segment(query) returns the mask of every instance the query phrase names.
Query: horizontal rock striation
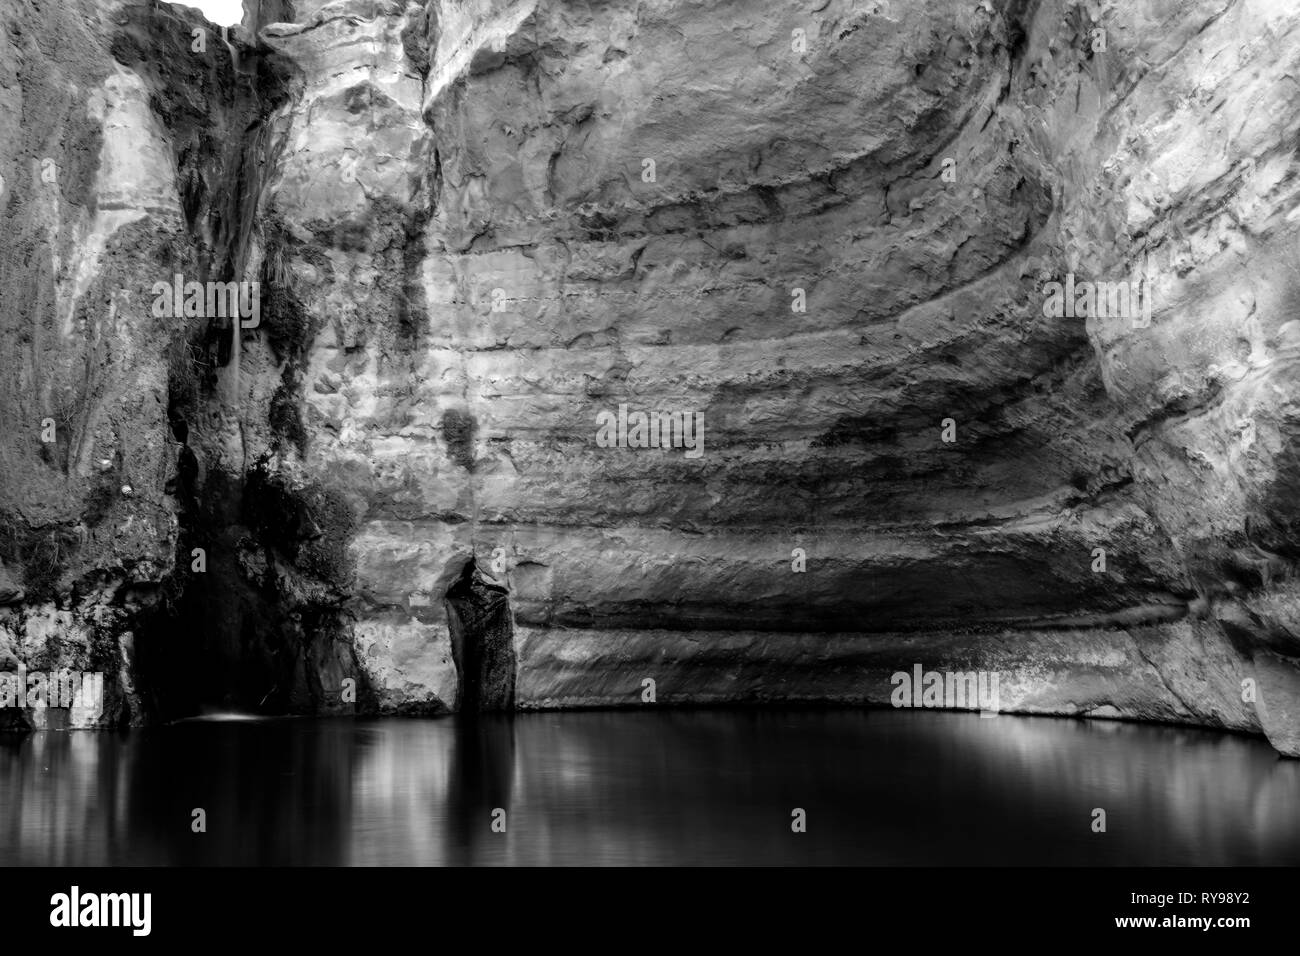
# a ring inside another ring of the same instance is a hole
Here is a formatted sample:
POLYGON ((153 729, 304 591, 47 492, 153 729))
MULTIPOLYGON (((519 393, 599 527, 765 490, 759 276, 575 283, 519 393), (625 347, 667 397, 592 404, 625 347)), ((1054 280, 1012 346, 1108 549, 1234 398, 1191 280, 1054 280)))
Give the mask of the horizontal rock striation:
MULTIPOLYGON (((110 613, 95 640, 124 647, 118 682, 149 688, 131 711, 188 712, 211 702, 289 711, 437 713, 461 707, 645 706, 648 678, 658 703, 800 701, 885 704, 899 670, 994 671, 1003 711, 1153 719, 1264 733, 1281 752, 1300 756, 1300 590, 1296 589, 1298 326, 1293 315, 1300 13, 1262 0, 912 2, 575 4, 538 0, 305 0, 247 3, 246 26, 199 54, 186 48, 202 20, 180 8, 124 4, 70 26, 79 84, 102 91, 99 113, 62 99, 43 126, 23 112, 62 89, 24 31, 0 41, 0 120, 16 133, 0 151, 15 227, 0 243, 6 361, 3 508, 22 539, 0 555, 0 646, 25 661, 50 639, 25 637, 38 615, 110 613), (263 283, 258 325, 153 320, 147 290, 173 270, 263 283), (692 448, 606 447, 597 428, 621 408, 702 422, 692 448), (108 502, 103 535, 43 563, 30 536, 72 529, 108 502), (79 170, 57 194, 38 188, 41 149, 79 170), (75 413, 52 446, 38 439, 62 397, 103 410, 75 413)), ((38 33, 36 13, 6 18, 38 33)))

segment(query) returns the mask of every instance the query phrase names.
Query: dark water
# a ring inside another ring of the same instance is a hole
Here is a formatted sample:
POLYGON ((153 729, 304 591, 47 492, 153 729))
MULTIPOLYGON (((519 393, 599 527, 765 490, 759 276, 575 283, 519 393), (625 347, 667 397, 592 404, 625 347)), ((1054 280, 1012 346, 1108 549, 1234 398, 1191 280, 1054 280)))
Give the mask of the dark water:
POLYGON ((1213 733, 1102 722, 891 711, 736 711, 532 713, 482 720, 287 720, 186 723, 123 735, 87 732, 45 733, 0 741, 0 864, 320 864, 367 865, 521 864, 1300 864, 1300 762, 1279 760, 1264 742, 1213 733), (207 833, 191 832, 192 809, 206 809, 207 833), (792 809, 806 810, 807 833, 791 832, 792 809), (1107 810, 1107 833, 1091 831, 1094 807, 1107 810), (506 833, 491 832, 493 809, 506 810, 506 833))

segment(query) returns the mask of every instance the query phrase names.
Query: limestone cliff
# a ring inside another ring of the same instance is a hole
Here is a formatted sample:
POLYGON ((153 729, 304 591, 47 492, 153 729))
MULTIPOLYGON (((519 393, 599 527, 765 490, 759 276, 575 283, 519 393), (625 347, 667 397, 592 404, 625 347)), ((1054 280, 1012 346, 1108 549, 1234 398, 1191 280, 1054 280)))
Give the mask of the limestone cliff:
POLYGON ((1161 719, 1265 733, 1280 751, 1300 756, 1300 635, 1296 282, 1300 11, 1271 0, 1067 0, 574 3, 555 0, 247 0, 245 25, 227 37, 184 7, 70 0, 62 12, 23 2, 0 31, 0 171, 8 228, 0 240, 3 569, 0 647, 5 661, 94 660, 115 674, 115 719, 182 713, 213 703, 319 713, 359 709, 424 713, 471 707, 640 706, 650 678, 659 703, 792 700, 887 703, 892 673, 912 666, 998 672, 1003 711, 1161 719), (174 275, 261 282, 260 322, 155 319, 149 289, 174 275), (622 407, 700 415, 704 452, 603 447, 597 417, 622 407), (1147 314, 1049 307, 1052 284, 1139 283, 1147 314))

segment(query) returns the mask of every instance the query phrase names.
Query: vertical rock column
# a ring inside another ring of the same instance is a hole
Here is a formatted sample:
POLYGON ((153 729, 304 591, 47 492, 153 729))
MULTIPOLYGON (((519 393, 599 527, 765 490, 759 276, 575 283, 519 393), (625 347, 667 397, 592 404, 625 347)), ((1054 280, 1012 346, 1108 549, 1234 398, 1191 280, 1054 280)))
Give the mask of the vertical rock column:
POLYGON ((484 577, 471 559, 458 581, 447 590, 446 607, 453 655, 458 675, 458 710, 463 713, 514 709, 516 658, 513 640, 513 624, 507 590, 484 577))

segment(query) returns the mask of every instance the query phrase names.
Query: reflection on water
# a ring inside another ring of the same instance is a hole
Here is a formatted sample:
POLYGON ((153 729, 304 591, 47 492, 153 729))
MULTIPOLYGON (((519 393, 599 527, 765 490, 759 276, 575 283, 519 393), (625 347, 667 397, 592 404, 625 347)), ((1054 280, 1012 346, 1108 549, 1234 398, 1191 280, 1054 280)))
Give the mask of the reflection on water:
POLYGON ((1115 723, 917 712, 738 710, 562 713, 423 720, 293 720, 185 723, 122 735, 87 732, 45 733, 0 740, 0 864, 340 864, 375 865, 544 864, 1300 864, 1300 762, 1280 760, 1264 742, 1206 732, 1115 723), (807 833, 791 833, 791 809, 807 810, 807 833), (1092 809, 1107 810, 1107 833, 1092 833, 1092 809), (193 809, 206 810, 207 833, 191 833, 193 809), (506 810, 506 833, 490 829, 496 808, 506 810))

